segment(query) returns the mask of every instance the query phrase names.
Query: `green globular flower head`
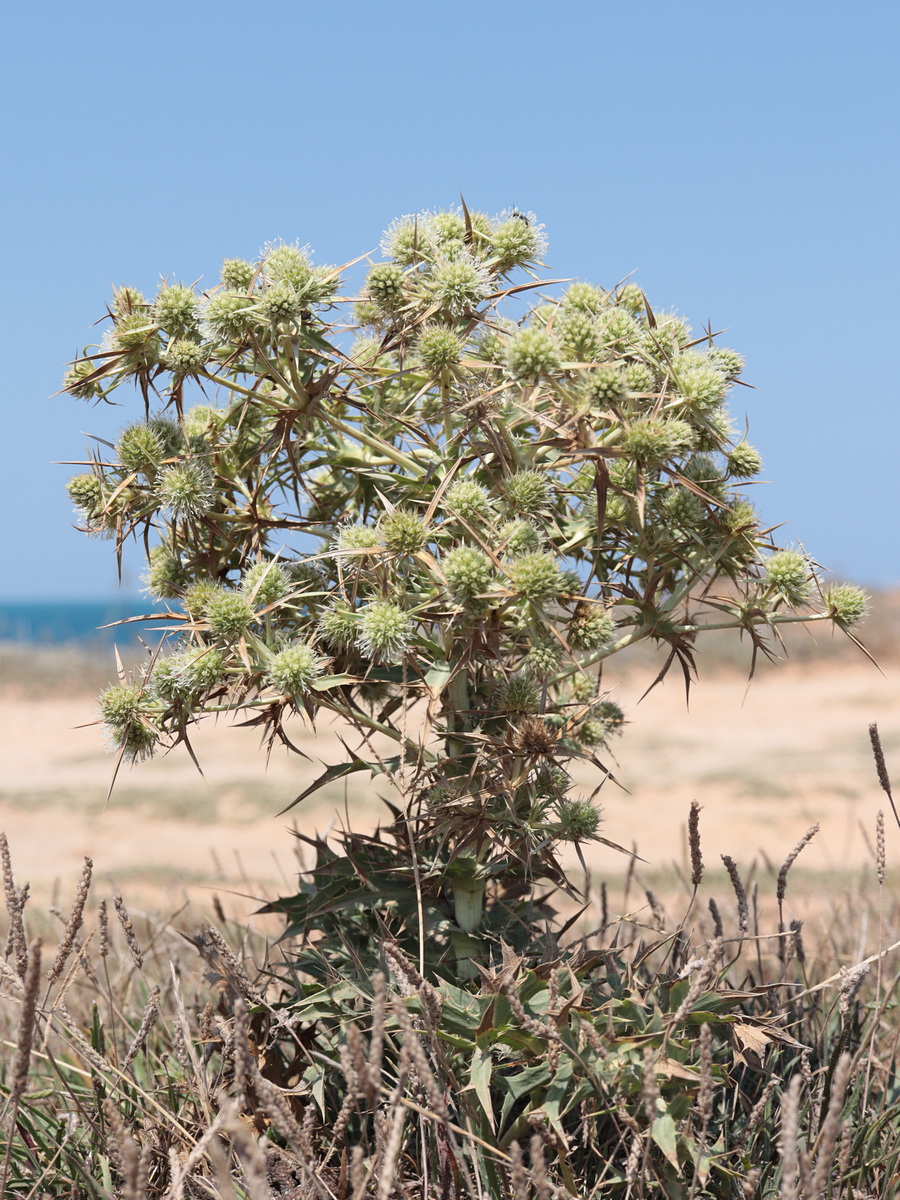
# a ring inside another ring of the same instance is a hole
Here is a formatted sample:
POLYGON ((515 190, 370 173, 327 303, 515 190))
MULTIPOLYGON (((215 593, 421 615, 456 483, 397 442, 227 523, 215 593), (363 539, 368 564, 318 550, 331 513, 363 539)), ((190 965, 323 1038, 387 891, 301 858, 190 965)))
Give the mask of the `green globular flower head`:
POLYGON ((707 495, 716 500, 724 499, 726 490, 722 472, 714 459, 709 454, 694 454, 684 466, 682 474, 688 479, 700 487, 707 495))
POLYGON ((585 381, 585 387, 592 404, 599 406, 614 405, 621 403, 628 395, 628 384, 620 365, 610 363, 601 366, 587 374, 585 381))
POLYGON ((213 480, 208 466, 204 462, 187 461, 164 468, 159 475, 157 493, 160 506, 170 512, 174 518, 188 519, 196 517, 208 511, 213 501, 213 480))
POLYGON ((318 621, 318 629, 324 641, 335 650, 347 650, 356 644, 359 621, 355 613, 339 600, 332 603, 322 611, 318 621))
POLYGON ((405 275, 403 269, 398 263, 388 262, 375 265, 366 277, 365 288, 370 299, 379 314, 392 314, 401 306, 404 297, 403 288, 405 275))
POLYGON ((205 330, 212 340, 240 344, 248 340, 254 328, 253 315, 253 301, 245 294, 236 290, 225 290, 217 293, 210 298, 203 311, 204 325, 205 330))
POLYGON ((697 528, 707 516, 706 510, 700 499, 685 487, 675 486, 667 490, 659 507, 660 517, 666 530, 674 530, 688 531, 697 528))
POLYGON ((127 286, 114 288, 112 310, 114 317, 118 319, 145 311, 147 307, 144 295, 137 289, 127 286))
POLYGON ((112 350, 121 352, 126 363, 133 368, 145 368, 153 366, 159 361, 161 346, 155 322, 145 311, 130 313, 120 318, 104 340, 112 350))
POLYGON ((581 310, 564 310, 555 326, 563 356, 581 362, 595 362, 600 354, 601 344, 593 317, 581 310))
POLYGON ((424 365, 432 374, 438 375, 455 367, 460 362, 462 351, 462 344, 459 338, 449 329, 437 326, 423 330, 416 345, 416 350, 424 365))
POLYGON ((539 514, 549 501, 550 489, 547 477, 544 473, 537 471, 518 471, 503 482, 503 493, 507 506, 515 513, 526 516, 539 514))
POLYGON ((63 377, 63 389, 71 395, 79 399, 88 400, 96 398, 102 395, 102 382, 98 380, 90 380, 89 377, 98 369, 98 365, 88 359, 83 359, 75 362, 68 368, 63 377))
POLYGON ((733 447, 727 454, 727 465, 728 473, 732 478, 740 480, 748 480, 758 475, 762 469, 762 459, 759 451, 743 440, 733 447))
POLYGON ((263 279, 274 284, 281 283, 286 284, 295 291, 302 291, 311 280, 313 271, 307 250, 295 244, 276 244, 267 250, 262 263, 263 279))
POLYGON ((272 560, 256 563, 245 572, 241 584, 241 591, 258 607, 266 607, 284 598, 290 590, 290 584, 284 569, 272 560))
POLYGON ((199 620, 204 617, 211 602, 224 595, 221 590, 212 580, 198 580, 189 586, 185 592, 183 602, 186 611, 193 620, 199 620))
POLYGON ((338 531, 335 543, 336 549, 340 552, 361 552, 384 548, 379 528, 360 522, 342 525, 338 531))
POLYGON ((558 669, 560 662, 560 648, 550 641, 538 642, 530 648, 524 660, 526 668, 536 677, 543 680, 549 677, 558 669))
POLYGON ((114 748, 123 751, 125 759, 132 762, 151 757, 157 741, 157 733, 142 720, 141 711, 143 694, 141 689, 133 685, 109 687, 99 697, 100 712, 114 748))
POLYGON ((146 422, 138 422, 125 428, 120 434, 116 444, 116 452, 120 465, 128 472, 139 472, 151 477, 155 476, 165 456, 165 446, 159 432, 146 422))
POLYGON ((666 364, 680 352, 681 348, 689 342, 691 337, 691 328, 680 316, 671 313, 658 315, 656 327, 647 329, 644 340, 647 352, 653 357, 662 359, 666 364))
POLYGON ((386 257, 393 259, 403 266, 408 266, 420 260, 423 256, 425 222, 414 215, 401 218, 391 224, 382 239, 381 247, 386 257))
POLYGON ((429 304, 435 304, 441 312, 450 316, 459 317, 467 315, 480 305, 490 292, 488 278, 483 267, 467 252, 452 260, 436 267, 428 282, 427 291, 429 304))
POLYGON ((498 271, 507 272, 515 267, 538 262, 546 252, 547 240, 542 227, 532 213, 525 214, 516 212, 501 219, 491 230, 491 239, 494 256, 498 271))
POLYGON ((616 300, 618 305, 633 314, 639 313, 645 309, 645 301, 642 289, 636 283, 630 283, 623 286, 617 293, 616 300))
POLYGON ((710 349, 707 355, 708 362, 726 378, 730 381, 738 377, 743 370, 745 363, 744 356, 738 352, 724 347, 715 347, 710 349))
POLYGON ((162 365, 174 375, 179 378, 196 374, 205 368, 209 357, 208 349, 197 341, 187 338, 179 338, 170 341, 162 358, 162 365))
POLYGON ((186 583, 186 574, 180 557, 164 542, 151 548, 148 560, 148 569, 144 579, 148 590, 152 596, 167 599, 172 599, 180 596, 186 583))
POLYGON ((488 590, 492 582, 493 570, 490 560, 482 551, 474 547, 463 545, 455 548, 446 555, 443 562, 443 569, 450 590, 455 599, 462 601, 470 600, 488 590))
POLYGON ((562 573, 554 556, 549 553, 531 553, 523 556, 511 562, 508 569, 512 588, 526 599, 539 602, 550 600, 559 595, 563 588, 562 573))
POLYGON ((412 555, 421 550, 426 540, 426 529, 420 516, 414 512, 402 509, 394 509, 393 512, 384 515, 379 522, 378 530, 382 542, 389 553, 400 555, 412 555))
POLYGON ((681 396, 687 407, 697 412, 704 413, 717 408, 724 400, 727 388, 727 382, 724 375, 708 362, 700 361, 690 361, 685 366, 676 361, 674 368, 677 393, 681 396))
POLYGON ((254 607, 245 595, 235 592, 221 592, 208 601, 205 608, 205 615, 211 634, 219 640, 230 643, 235 642, 244 635, 255 618, 254 607))
POLYGON ((562 305, 565 310, 581 312, 590 316, 595 316, 608 306, 608 294, 585 282, 578 282, 571 285, 563 296, 562 305))
POLYGON ((612 639, 615 627, 612 618, 604 607, 597 605, 580 605, 568 629, 568 640, 573 649, 588 651, 595 651, 607 645, 612 639))
POLYGON ((256 301, 256 308, 264 320, 273 327, 286 324, 291 325, 299 324, 307 307, 307 299, 289 282, 285 280, 274 283, 263 290, 256 301))
POLYGON ((179 284, 175 284, 162 289, 155 299, 152 310, 153 319, 162 331, 171 337, 181 337, 192 334, 197 330, 199 323, 199 301, 192 288, 179 284))
POLYGON ((460 479, 449 487, 443 498, 442 507, 445 511, 459 516, 471 524, 477 525, 486 521, 490 518, 492 510, 491 500, 485 488, 472 479, 460 479))
POLYGON ((655 393, 657 389, 656 375, 652 368, 642 362, 633 362, 626 366, 623 373, 625 384, 629 392, 638 394, 655 393))
POLYGON ((324 660, 307 643, 297 643, 283 649, 273 656, 267 671, 267 677, 272 686, 288 696, 294 697, 308 693, 322 672, 324 660))
POLYGON ((590 748, 603 746, 607 741, 608 730, 604 722, 593 717, 589 717, 580 723, 575 733, 577 740, 584 746, 590 748))
POLYGON ((189 660, 185 668, 195 691, 206 691, 221 684, 224 680, 226 675, 226 661, 222 652, 215 647, 211 647, 194 654, 187 656, 189 660))
POLYGON ((426 219, 424 227, 425 235, 431 244, 440 249, 448 243, 455 244, 463 241, 466 235, 466 227, 464 219, 460 213, 452 210, 446 210, 433 213, 426 219))
POLYGON ((188 700, 196 689, 188 670, 192 658, 189 653, 182 652, 157 659, 148 681, 148 689, 152 695, 168 704, 183 703, 188 700))
POLYGON ((603 722, 608 732, 618 732, 624 724, 625 720, 624 712, 618 704, 610 700, 604 700, 595 708, 594 713, 595 718, 603 722))
POLYGON ((224 411, 209 405, 198 404, 189 409, 184 415, 183 429, 185 438, 190 442, 202 441, 210 438, 221 429, 224 415, 224 411))
POLYGON ((89 520, 95 519, 101 512, 103 504, 103 490, 101 480, 95 475, 91 473, 84 473, 70 479, 66 486, 69 497, 78 512, 89 520))
POLYGON ((540 696, 540 689, 535 679, 526 673, 512 675, 504 683, 502 690, 502 702, 504 709, 511 712, 525 714, 535 712, 539 704, 540 696))
POLYGON ((670 419, 649 417, 642 417, 632 422, 622 437, 621 446, 636 460, 646 466, 658 466, 674 457, 689 451, 695 443, 695 433, 686 422, 675 418, 670 419))
POLYGON ((559 836, 561 840, 578 842, 589 840, 594 837, 601 822, 601 814, 588 799, 578 798, 579 799, 563 800, 558 806, 559 822, 559 836))
POLYGON ((518 519, 503 523, 497 532, 498 550, 510 557, 518 557, 526 553, 540 549, 543 540, 537 526, 531 521, 518 519))
POLYGON ((511 340, 506 351, 506 366, 511 376, 525 383, 537 383, 541 376, 549 374, 558 369, 561 361, 559 349, 553 338, 542 329, 532 327, 521 329, 511 340))
POLYGON ((848 629, 863 620, 868 612, 868 595, 862 588, 849 584, 836 584, 827 588, 824 597, 826 610, 834 621, 843 629, 848 629))
POLYGON ((389 600, 379 600, 367 604, 360 610, 356 644, 365 656, 376 661, 397 661, 405 652, 409 644, 412 630, 410 618, 399 606, 389 600))
POLYGON ((603 344, 621 351, 639 343, 641 336, 641 330, 637 323, 628 310, 622 307, 614 307, 605 311, 598 320, 598 332, 603 344))
POLYGON ((258 270, 250 261, 239 258, 230 258, 223 261, 220 273, 220 278, 225 287, 231 290, 246 292, 251 286, 258 270))
POLYGON ((783 550, 775 553, 766 562, 766 573, 769 584, 775 594, 781 598, 792 607, 803 604, 809 597, 811 589, 810 567, 807 561, 801 553, 791 550, 783 550))

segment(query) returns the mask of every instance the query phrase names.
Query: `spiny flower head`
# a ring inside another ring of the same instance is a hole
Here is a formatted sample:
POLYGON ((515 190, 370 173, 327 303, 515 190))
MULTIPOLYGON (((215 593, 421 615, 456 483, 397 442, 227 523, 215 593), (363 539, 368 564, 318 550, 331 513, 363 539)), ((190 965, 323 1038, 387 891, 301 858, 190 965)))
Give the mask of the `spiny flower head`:
POLYGON ((436 266, 427 283, 427 300, 438 307, 439 311, 449 316, 459 317, 469 314, 482 303, 489 293, 489 280, 484 268, 469 252, 464 252, 451 261, 436 266))
POLYGON ((580 604, 568 628, 568 640, 572 648, 587 651, 595 651, 608 644, 612 639, 615 627, 612 618, 605 608, 600 605, 588 605, 580 604))
POLYGON ((127 285, 114 288, 112 312, 117 321, 122 318, 143 312, 146 316, 148 306, 144 296, 138 289, 127 285))
POLYGON ((356 552, 372 550, 383 546, 381 535, 377 527, 368 525, 362 522, 357 522, 341 526, 336 537, 336 549, 340 552, 356 552))
POLYGON ((104 335, 103 344, 104 348, 121 352, 126 362, 133 367, 150 367, 159 361, 161 345, 155 324, 149 314, 139 311, 121 317, 113 327, 104 335))
POLYGON ((385 256, 404 266, 408 266, 422 259, 425 221, 414 215, 410 215, 401 218, 391 224, 381 240, 381 247, 385 256))
POLYGON ((700 453, 692 455, 681 471, 685 477, 697 485, 713 499, 720 500, 725 496, 725 482, 720 468, 714 459, 709 454, 700 453))
POLYGON ((457 244, 464 241, 466 234, 466 226, 463 216, 455 210, 444 210, 432 214, 427 217, 424 227, 426 237, 435 247, 440 248, 448 243, 457 244))
POLYGON ((189 672, 189 667, 193 657, 189 652, 182 652, 157 659, 148 681, 148 689, 152 695, 169 704, 186 701, 196 689, 195 683, 189 672))
POLYGON ((236 290, 223 290, 212 296, 203 309, 204 330, 214 340, 232 343, 241 343, 248 339, 254 328, 253 310, 253 301, 245 294, 236 290))
POLYGON ((527 516, 536 515, 546 506, 550 495, 550 489, 548 479, 545 473, 538 471, 518 471, 505 480, 503 486, 504 498, 509 509, 516 513, 527 516))
POLYGON ((675 529, 685 531, 696 528, 706 517, 706 509, 698 497, 687 488, 679 486, 667 489, 659 507, 660 518, 666 530, 675 529))
POLYGON ((810 568, 806 558, 797 551, 787 549, 776 552, 765 563, 767 579, 773 591, 792 607, 803 604, 809 597, 811 588, 810 568))
POLYGON ((826 589, 824 597, 827 612, 840 627, 847 629, 862 621, 867 616, 869 598, 866 592, 861 588, 851 584, 835 584, 826 589))
POLYGON ((186 338, 177 338, 169 342, 163 355, 162 362, 163 366, 177 377, 182 378, 186 376, 195 374, 204 369, 209 357, 207 349, 200 343, 194 340, 186 338))
POLYGON ((563 799, 558 806, 559 822, 559 838, 564 841, 585 841, 594 837, 601 821, 601 814, 588 799, 563 799))
POLYGON ((378 529, 381 540, 389 553, 400 555, 411 555, 420 551, 425 543, 427 535, 422 518, 416 513, 410 510, 397 508, 383 516, 379 522, 378 529))
POLYGON ((579 309, 564 310, 555 327, 563 355, 568 358, 583 362, 592 362, 599 358, 601 343, 593 317, 579 309))
POLYGON ((634 362, 629 364, 624 368, 623 375, 626 386, 631 393, 654 393, 656 389, 656 374, 650 366, 643 362, 634 362))
POLYGON ((78 399, 88 400, 96 398, 102 395, 103 388, 101 380, 90 380, 89 378, 97 369, 97 365, 91 359, 83 359, 74 362, 65 372, 63 378, 63 389, 78 399))
POLYGON ((68 494, 75 508, 86 518, 90 520, 98 516, 102 508, 103 500, 103 492, 101 480, 95 475, 91 473, 84 473, 70 479, 66 486, 68 494))
POLYGON ((230 258, 223 261, 220 273, 221 282, 229 289, 247 292, 256 277, 257 269, 250 261, 239 258, 230 258))
POLYGON ((422 331, 416 344, 416 351, 429 372, 436 375, 451 369, 459 363, 462 352, 462 343, 459 337, 446 327, 434 326, 422 331))
POLYGON ((157 492, 159 504, 176 518, 189 518, 196 517, 208 511, 212 505, 214 492, 212 475, 207 465, 200 461, 187 461, 163 468, 158 477, 157 492))
POLYGON ((98 697, 102 719, 108 730, 113 747, 124 752, 124 757, 129 761, 137 761, 151 756, 157 742, 157 734, 142 718, 142 689, 134 685, 109 687, 98 697))
POLYGON ((691 329, 685 320, 676 314, 658 314, 656 327, 646 329, 644 340, 647 350, 652 357, 660 357, 668 362, 690 341, 691 329))
POLYGON ((676 418, 641 417, 633 421, 622 437, 621 445, 634 459, 647 466, 657 466, 691 449, 695 440, 694 432, 687 423, 676 418))
POLYGON ((401 657, 408 647, 412 631, 412 624, 407 614, 396 604, 388 600, 377 600, 366 605, 360 610, 357 637, 357 644, 361 652, 367 657, 377 661, 395 661, 401 657))
POLYGON ((458 515, 471 524, 477 525, 488 520, 492 510, 491 500, 485 488, 472 479, 460 479, 451 485, 444 495, 441 507, 446 511, 458 515))
POLYGON ((517 557, 523 554, 539 549, 543 541, 539 529, 532 521, 519 519, 515 519, 504 523, 497 531, 498 549, 510 557, 517 557))
POLYGON ((339 598, 323 610, 318 621, 318 629, 324 641, 337 650, 347 650, 356 643, 358 627, 358 619, 355 613, 339 598))
POLYGON ((208 438, 220 429, 225 415, 224 411, 209 405, 198 404, 189 409, 184 416, 183 430, 186 439, 191 442, 208 438))
POLYGON ((589 716, 578 725, 575 736, 582 745, 589 748, 603 746, 606 742, 609 731, 603 721, 589 716))
POLYGON ((562 573, 554 556, 549 553, 538 552, 525 555, 511 562, 508 569, 512 588, 526 599, 539 602, 555 598, 563 589, 562 573))
POLYGON ((280 565, 271 560, 269 561, 256 563, 245 572, 241 584, 241 590, 258 607, 266 607, 284 598, 290 590, 290 584, 286 574, 280 565))
POLYGON ((151 548, 148 560, 148 569, 144 578, 148 590, 153 596, 170 599, 180 596, 185 586, 186 574, 180 558, 167 543, 163 542, 151 548))
POLYGON ((587 393, 593 404, 600 406, 620 403, 628 396, 628 384, 621 368, 618 364, 610 363, 602 365, 586 375, 585 386, 587 393))
POLYGON ((210 603, 223 595, 222 591, 212 580, 202 579, 196 581, 186 589, 183 599, 184 609, 193 620, 198 620, 204 617, 210 603))
POLYGON ((443 569, 451 594, 458 600, 469 600, 487 591, 491 585, 493 570, 490 560, 482 551, 472 546, 462 545, 451 550, 443 560, 443 569))
POLYGON ((723 347, 714 347, 707 353, 707 359, 712 366, 723 374, 727 381, 733 380, 742 373, 745 363, 744 356, 734 350, 723 347))
POLYGON ((535 327, 520 329, 508 344, 506 355, 506 366, 511 376, 526 383, 535 383, 544 375, 549 374, 558 369, 561 361, 559 349, 553 338, 543 330, 535 327))
POLYGON ((257 310, 268 323, 273 326, 284 324, 296 324, 300 322, 307 306, 307 301, 302 292, 292 283, 287 280, 274 283, 261 292, 256 303, 257 310))
POLYGON ((322 672, 324 661, 309 644, 298 642, 281 650, 272 657, 266 673, 269 682, 282 693, 295 697, 309 692, 322 672))
POLYGON ((264 281, 275 283, 285 283, 298 292, 302 291, 312 278, 313 270, 311 265, 307 247, 302 248, 295 244, 276 243, 267 249, 263 258, 261 271, 264 281))
POLYGON ((540 679, 545 679, 554 673, 558 668, 560 661, 560 650, 555 644, 549 641, 543 641, 532 646, 525 658, 525 666, 534 676, 540 679))
POLYGON ((396 262, 388 262, 375 265, 366 276, 365 289, 378 314, 390 315, 403 303, 403 291, 405 275, 403 268, 396 262))
POLYGON ((181 337, 192 333, 197 329, 199 322, 199 301, 192 288, 179 284, 164 287, 158 294, 153 304, 152 315, 155 322, 170 337, 181 337))
POLYGON ((576 282, 569 287, 563 296, 562 303, 565 310, 577 311, 591 316, 595 316, 608 306, 608 294, 587 283, 581 282, 576 282))
POLYGON ((752 478, 760 473, 762 469, 762 459, 759 451, 745 441, 741 441, 728 452, 727 459, 727 467, 729 475, 734 479, 745 480, 752 478))
POLYGON ((536 711, 539 703, 540 695, 540 689, 535 679, 527 673, 521 673, 510 676, 504 683, 502 690, 502 706, 508 711, 518 713, 530 713, 536 711))
POLYGON ((597 326, 599 335, 603 344, 621 350, 639 342, 641 335, 641 330, 629 311, 622 307, 610 307, 598 319, 597 326))
POLYGON ((218 639, 228 643, 235 642, 244 635, 255 618, 254 607, 246 596, 237 592, 221 592, 208 601, 205 607, 205 617, 211 633, 218 639))
POLYGON ((616 296, 617 304, 631 313, 636 314, 642 311, 645 307, 645 301, 642 289, 636 283, 628 283, 619 290, 616 296))
POLYGON ((491 238, 493 254, 499 271, 506 272, 518 266, 539 262, 547 251, 547 240, 543 230, 533 213, 522 214, 516 211, 508 215, 504 214, 491 230, 491 238))
POLYGON ((686 362, 687 356, 682 356, 674 365, 676 389, 688 407, 702 413, 718 407, 724 400, 727 388, 727 382, 723 374, 707 361, 690 360, 686 362))

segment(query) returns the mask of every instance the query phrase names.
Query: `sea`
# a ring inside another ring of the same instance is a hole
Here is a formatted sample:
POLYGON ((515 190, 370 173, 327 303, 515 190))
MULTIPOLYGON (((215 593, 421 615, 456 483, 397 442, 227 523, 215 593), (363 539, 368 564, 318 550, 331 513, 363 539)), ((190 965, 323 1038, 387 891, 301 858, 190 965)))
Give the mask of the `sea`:
POLYGON ((67 600, 0 601, 0 642, 43 645, 78 645, 86 649, 110 647, 114 643, 121 645, 137 645, 137 635, 141 633, 152 638, 163 625, 160 620, 123 625, 114 625, 128 618, 152 612, 151 602, 141 596, 95 600, 67 600))

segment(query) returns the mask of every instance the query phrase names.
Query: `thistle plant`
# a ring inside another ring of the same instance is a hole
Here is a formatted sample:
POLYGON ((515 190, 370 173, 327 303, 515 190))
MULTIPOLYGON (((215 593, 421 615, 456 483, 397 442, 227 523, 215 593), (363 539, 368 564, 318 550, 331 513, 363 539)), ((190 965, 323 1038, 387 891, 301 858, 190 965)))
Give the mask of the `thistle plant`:
MULTIPOLYGON (((351 770, 368 769, 397 783, 399 799, 393 866, 417 887, 438 949, 454 939, 463 974, 497 932, 512 936, 511 897, 528 897, 541 880, 570 887, 557 859, 560 844, 598 839, 599 812, 570 786, 571 761, 589 760, 607 777, 601 755, 623 720, 602 692, 603 665, 632 645, 651 640, 691 679, 697 642, 706 631, 732 628, 749 638, 754 657, 785 622, 833 622, 850 631, 865 613, 865 594, 848 584, 825 589, 805 552, 776 546, 740 486, 761 472, 761 456, 732 426, 726 404, 744 359, 674 313, 656 312, 635 283, 613 291, 540 277, 545 233, 531 213, 488 216, 464 208, 404 217, 388 230, 358 296, 340 294, 347 267, 316 266, 308 248, 273 243, 255 260, 225 259, 219 283, 201 292, 178 283, 148 299, 130 287, 115 291, 103 342, 72 364, 63 386, 78 400, 108 401, 133 384, 143 401, 143 418, 125 427, 114 448, 94 454, 68 488, 86 532, 149 545, 147 589, 176 628, 141 677, 103 694, 100 708, 114 748, 127 761, 186 740, 191 723, 209 714, 240 713, 289 747, 282 723, 291 715, 340 717, 357 735, 357 748, 303 794, 351 770)), ((392 917, 396 926, 416 923, 415 906, 392 917)))

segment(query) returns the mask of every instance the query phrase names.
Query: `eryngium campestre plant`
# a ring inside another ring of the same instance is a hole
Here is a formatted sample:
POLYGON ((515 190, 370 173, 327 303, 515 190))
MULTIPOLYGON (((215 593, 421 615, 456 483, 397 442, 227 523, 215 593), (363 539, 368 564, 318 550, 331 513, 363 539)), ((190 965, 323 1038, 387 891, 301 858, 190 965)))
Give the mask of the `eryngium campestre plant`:
MULTIPOLYGON (((130 287, 115 291, 100 355, 89 347, 66 375, 64 386, 76 399, 104 399, 131 382, 144 400, 144 414, 68 488, 88 532, 151 543, 148 587, 178 626, 176 657, 159 655, 143 680, 105 693, 100 706, 114 747, 133 760, 182 738, 188 721, 223 711, 244 712, 276 738, 292 710, 340 716, 367 739, 377 734, 398 747, 393 767, 376 754, 370 769, 402 782, 426 905, 447 903, 471 876, 489 906, 502 887, 526 889, 542 877, 566 885, 555 855, 560 841, 599 837, 589 801, 568 796, 567 758, 596 757, 623 722, 599 690, 599 664, 639 641, 653 640, 690 676, 696 643, 707 628, 732 628, 748 635, 754 654, 781 622, 825 620, 850 630, 865 613, 864 593, 847 583, 825 590, 806 555, 773 544, 739 486, 761 470, 758 451, 733 435, 726 399, 744 359, 707 336, 695 338, 683 316, 655 312, 636 283, 612 293, 580 281, 558 292, 536 273, 546 240, 532 215, 489 216, 463 209, 404 217, 389 229, 358 297, 338 296, 341 269, 322 268, 298 245, 270 245, 256 261, 225 259, 219 284, 203 292, 172 284, 150 301, 130 287), (523 308, 529 289, 540 289, 540 304, 523 308)), ((467 937, 479 927, 470 905, 463 922, 467 937)))

